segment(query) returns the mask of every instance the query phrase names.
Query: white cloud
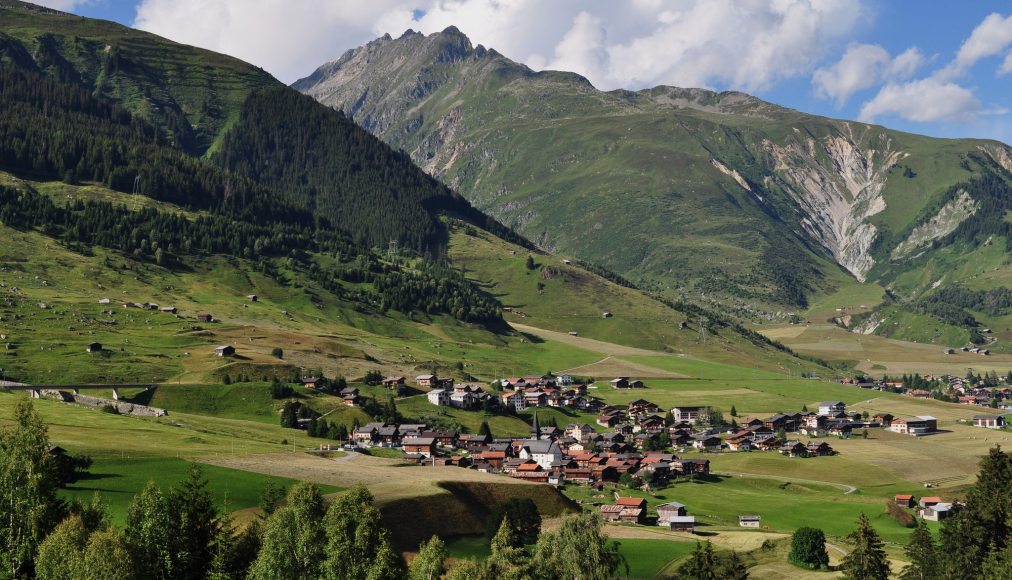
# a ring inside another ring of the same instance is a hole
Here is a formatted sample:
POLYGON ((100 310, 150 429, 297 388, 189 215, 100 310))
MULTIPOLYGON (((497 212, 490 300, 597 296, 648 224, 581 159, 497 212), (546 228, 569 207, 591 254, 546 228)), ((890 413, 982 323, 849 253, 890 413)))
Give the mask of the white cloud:
POLYGON ((1009 53, 1006 57, 1003 63, 997 71, 999 75, 1003 75, 1012 72, 1012 53, 1009 53))
POLYGON ((860 112, 859 119, 864 122, 872 122, 881 116, 894 115, 914 122, 966 122, 975 120, 981 112, 981 103, 970 90, 953 83, 932 77, 904 83, 891 83, 884 86, 874 98, 863 105, 860 112))
POLYGON ((981 59, 1002 54, 1012 43, 1012 15, 1003 17, 995 12, 986 17, 973 31, 961 46, 954 60, 944 69, 938 72, 938 77, 945 79, 952 79, 964 73, 976 64, 981 59))
POLYGON ((180 42, 232 55, 262 67, 287 83, 310 73, 315 67, 338 57, 343 51, 373 39, 373 24, 384 13, 405 3, 401 0, 372 0, 364 3, 338 2, 295 2, 287 0, 140 0, 134 26, 180 42))
POLYGON ((141 0, 135 26, 179 41, 227 53, 259 65, 289 83, 328 60, 385 32, 398 37, 407 27, 431 34, 454 24, 477 44, 483 44, 534 68, 564 68, 583 74, 601 88, 636 88, 661 84, 763 90, 783 79, 808 74, 831 48, 847 40, 866 11, 860 0, 552 0, 372 0, 368 2, 264 0, 141 0))
POLYGON ((79 7, 94 4, 96 0, 31 0, 30 3, 39 5, 61 11, 69 12, 79 7))
POLYGON ((839 61, 832 66, 818 69, 813 75, 812 80, 817 97, 835 100, 838 107, 843 106, 853 94, 888 81, 904 80, 912 76, 926 60, 917 48, 912 47, 894 58, 882 46, 867 44, 851 44, 839 61))

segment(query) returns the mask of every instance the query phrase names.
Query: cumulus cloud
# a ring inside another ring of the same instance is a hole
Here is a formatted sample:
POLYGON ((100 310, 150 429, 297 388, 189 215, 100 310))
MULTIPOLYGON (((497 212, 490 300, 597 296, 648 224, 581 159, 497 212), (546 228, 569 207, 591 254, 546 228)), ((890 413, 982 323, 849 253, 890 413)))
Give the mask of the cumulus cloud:
POLYGON ((140 0, 134 26, 180 42, 228 54, 260 66, 288 83, 309 73, 317 66, 337 57, 344 51, 374 38, 374 23, 387 12, 405 3, 401 0, 371 0, 367 2, 294 2, 287 0, 140 0))
POLYGON ((58 10, 62 11, 69 12, 77 8, 95 3, 95 0, 31 0, 31 3, 58 10))
POLYGON ((999 67, 998 72, 999 75, 1003 75, 1012 72, 1012 53, 1006 55, 1006 57, 1002 65, 999 67))
POLYGON ((894 58, 882 46, 867 44, 851 44, 839 61, 831 66, 817 69, 811 79, 818 97, 835 100, 838 107, 843 106, 853 94, 888 81, 907 79, 915 73, 926 60, 916 47, 912 47, 894 58))
MULTIPOLYGON (((964 41, 952 62, 936 74, 939 78, 952 79, 963 74, 982 59, 1003 53, 1012 43, 1012 15, 1003 17, 995 12, 986 17, 972 32, 970 36, 964 41)), ((999 71, 1005 68, 1003 64, 999 71)))
POLYGON ((954 83, 934 77, 903 83, 890 83, 883 87, 875 97, 862 106, 859 117, 861 121, 872 122, 881 116, 893 115, 916 122, 965 122, 974 120, 981 111, 981 104, 971 91, 954 83))
POLYGON ((339 1, 295 2, 284 0, 141 0, 135 26, 179 41, 227 53, 260 65, 287 82, 348 50, 386 32, 396 37, 409 28, 432 34, 453 24, 478 43, 537 69, 546 67, 570 70, 586 75, 598 88, 637 88, 659 84, 759 90, 770 88, 780 80, 810 73, 825 54, 853 32, 865 11, 861 0, 589 0, 372 0, 368 3, 339 1))

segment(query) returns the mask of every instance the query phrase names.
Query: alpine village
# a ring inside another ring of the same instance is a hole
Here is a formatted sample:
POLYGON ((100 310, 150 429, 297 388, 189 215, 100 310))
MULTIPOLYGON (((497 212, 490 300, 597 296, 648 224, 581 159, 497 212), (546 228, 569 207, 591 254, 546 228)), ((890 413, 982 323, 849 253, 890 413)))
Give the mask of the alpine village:
POLYGON ((925 6, 914 27, 938 19, 946 39, 918 35, 907 53, 894 37, 911 6, 860 0, 551 2, 462 0, 273 2, 258 0, 0 1, 0 578, 64 580, 543 579, 1012 579, 1012 147, 1003 142, 1012 67, 1012 17, 1003 3, 925 6), (964 102, 971 113, 945 113, 964 102))

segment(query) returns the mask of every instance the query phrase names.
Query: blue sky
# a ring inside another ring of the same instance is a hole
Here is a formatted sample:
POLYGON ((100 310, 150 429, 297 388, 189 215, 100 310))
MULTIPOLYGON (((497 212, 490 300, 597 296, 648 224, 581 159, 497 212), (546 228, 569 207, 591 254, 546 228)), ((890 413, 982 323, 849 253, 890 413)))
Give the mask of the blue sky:
POLYGON ((873 122, 902 130, 936 136, 992 138, 1012 142, 1012 2, 989 0, 959 2, 936 0, 621 0, 293 0, 39 0, 51 6, 148 30, 178 41, 228 53, 261 66, 287 83, 310 74, 317 66, 386 32, 398 37, 407 27, 431 34, 453 23, 473 40, 537 69, 552 68, 580 72, 601 89, 640 88, 662 84, 745 91, 776 103, 820 115, 873 122))

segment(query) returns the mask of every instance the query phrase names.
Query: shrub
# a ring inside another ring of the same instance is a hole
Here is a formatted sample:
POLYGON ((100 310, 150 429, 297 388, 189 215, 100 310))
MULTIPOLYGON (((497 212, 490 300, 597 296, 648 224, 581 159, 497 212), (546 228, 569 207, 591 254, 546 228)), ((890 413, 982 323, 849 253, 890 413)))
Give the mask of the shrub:
POLYGON ((272 349, 271 353, 274 357, 279 359, 283 359, 283 349, 279 347, 276 347, 272 349))
POLYGON ((907 510, 898 505, 893 501, 887 501, 885 503, 887 513, 897 522, 901 525, 907 528, 911 528, 916 527, 916 521, 913 515, 907 510))
POLYGON ((799 566, 812 569, 828 567, 829 559, 825 546, 825 535, 821 529, 810 527, 802 527, 794 532, 788 560, 792 563, 799 566))

